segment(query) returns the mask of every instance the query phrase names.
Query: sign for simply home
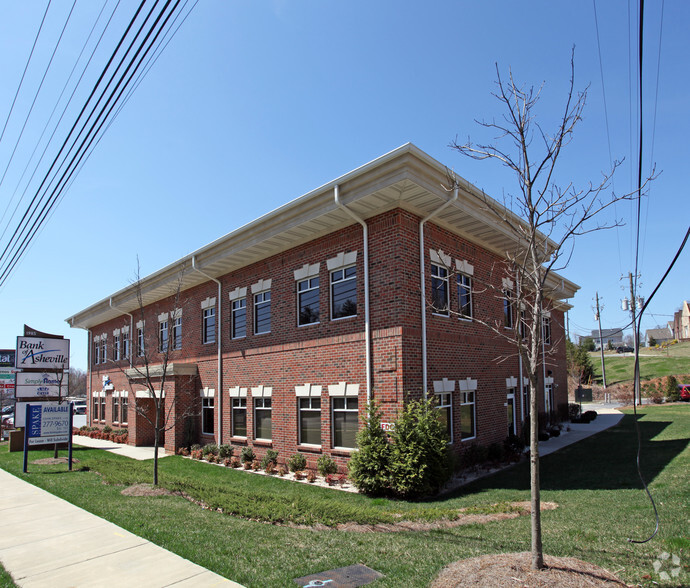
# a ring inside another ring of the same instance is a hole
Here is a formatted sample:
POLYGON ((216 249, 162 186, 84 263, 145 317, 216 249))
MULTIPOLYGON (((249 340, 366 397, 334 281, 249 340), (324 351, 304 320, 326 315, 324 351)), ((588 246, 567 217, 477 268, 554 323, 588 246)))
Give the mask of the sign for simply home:
POLYGON ((64 370, 69 369, 69 361, 70 339, 60 339, 36 337, 17 337, 16 358, 16 368, 21 369, 64 370))
POLYGON ((43 398, 56 397, 65 395, 68 388, 68 379, 67 374, 59 374, 48 372, 20 372, 16 374, 16 398, 43 398), (62 377, 62 382, 59 381, 62 377))

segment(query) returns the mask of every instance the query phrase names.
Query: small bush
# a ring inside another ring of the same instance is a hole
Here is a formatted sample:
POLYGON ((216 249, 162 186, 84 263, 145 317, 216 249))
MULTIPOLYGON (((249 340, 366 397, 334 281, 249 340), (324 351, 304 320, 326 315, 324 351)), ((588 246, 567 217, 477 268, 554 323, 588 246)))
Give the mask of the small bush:
POLYGON ((230 458, 230 467, 235 468, 237 468, 241 466, 240 461, 238 457, 236 456, 232 456, 234 457, 230 458))
POLYGON ((581 411, 580 406, 578 403, 569 403, 568 406, 568 420, 571 420, 579 418, 580 416, 581 411))
POLYGON ((252 467, 252 461, 245 461, 244 460, 243 465, 244 470, 250 470, 252 467))
POLYGON ((504 457, 504 445, 496 442, 491 444, 488 448, 488 457, 489 461, 496 463, 503 461, 504 457))
POLYGON ((276 467, 273 461, 268 461, 264 466, 264 470, 266 474, 271 475, 275 473, 276 471, 276 467))
POLYGON ((328 475, 337 473, 338 467, 335 461, 328 454, 324 454, 318 458, 317 463, 317 469, 319 473, 322 477, 327 477, 328 475))
POLYGON ((461 460, 462 466, 463 468, 472 469, 476 468, 484 463, 488 460, 488 448, 477 443, 473 443, 466 447, 462 455, 461 460))
POLYGON ((231 467, 231 458, 225 457, 227 458, 221 458, 219 459, 223 459, 223 465, 226 467, 231 467))
POLYGON ((313 470, 309 470, 307 474, 307 481, 310 483, 314 483, 316 480, 316 474, 313 470))
POLYGON ((223 444, 218 446, 218 456, 222 458, 228 458, 232 457, 234 451, 234 447, 229 444, 223 444))
POLYGON ((254 471, 259 471, 261 468, 261 462, 257 459, 255 459, 251 464, 251 469, 254 471))
POLYGON ((550 438, 550 436, 548 432, 544 431, 540 431, 538 434, 538 441, 542 442, 544 441, 548 441, 550 438))
POLYGON ((246 446, 241 449, 240 455, 240 460, 244 463, 251 463, 255 458, 254 452, 251 447, 246 446))
POLYGON ((102 430, 103 433, 110 433, 112 432, 112 428, 108 425, 105 425, 102 430))
POLYGON ((278 474, 280 477, 284 477, 288 472, 287 468, 283 465, 281 465, 278 470, 278 474))
POLYGON ((681 399, 680 390, 678 386, 678 382, 674 375, 666 377, 665 386, 666 397, 669 402, 679 402, 681 399))
POLYGON ((504 442, 504 450, 505 458, 511 461, 516 461, 520 459, 524 452, 525 444, 521 437, 514 435, 509 435, 504 442))
POLYGON ((218 454, 218 445, 216 444, 212 444, 212 443, 203 446, 202 451, 204 456, 207 456, 211 454, 215 456, 219 455, 218 454))
POLYGON ((191 446, 190 450, 192 451, 201 450, 202 446, 200 444, 196 443, 192 445, 191 446))
POLYGON ((277 460, 279 452, 272 449, 268 449, 265 454, 261 461, 261 467, 266 469, 270 463, 274 468, 277 464, 277 460))
POLYGON ((203 456, 202 453, 201 449, 191 450, 191 455, 192 459, 199 460, 201 460, 203 456))
POLYGON ((178 449, 177 454, 183 456, 189 456, 190 452, 189 451, 186 447, 182 447, 178 449))
POLYGON ((289 457, 287 464, 290 471, 295 472, 301 471, 305 469, 307 464, 306 458, 303 454, 297 453, 289 457))
POLYGON ((664 394, 660 390, 654 389, 649 391, 648 396, 651 402, 655 404, 659 404, 663 403, 664 399, 664 394))
POLYGON ((377 403, 371 401, 367 408, 367 416, 363 426, 357 434, 357 450, 352 453, 348 466, 351 480, 355 487, 363 493, 371 495, 381 495, 390 491, 390 470, 391 448, 386 433, 381 427, 381 412, 377 403))

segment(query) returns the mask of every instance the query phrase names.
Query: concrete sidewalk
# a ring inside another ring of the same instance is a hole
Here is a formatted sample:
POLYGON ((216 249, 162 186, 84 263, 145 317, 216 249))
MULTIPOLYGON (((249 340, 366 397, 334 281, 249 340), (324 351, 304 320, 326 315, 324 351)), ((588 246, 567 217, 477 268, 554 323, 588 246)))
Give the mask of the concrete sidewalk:
POLYGON ((111 587, 115 585, 157 587, 175 586, 175 588, 225 586, 242 588, 240 584, 230 581, 84 510, 73 505, 0 469, 0 560, 18 586, 33 588, 111 587))
POLYGON ((596 419, 586 424, 578 424, 566 423, 566 426, 570 428, 570 431, 562 430, 559 437, 553 437, 546 441, 539 443, 539 455, 542 456, 548 455, 588 437, 605 430, 618 424, 624 415, 614 407, 601 404, 583 404, 582 411, 591 410, 596 411, 598 415, 596 419))
MULTIPOLYGON (((154 455, 154 448, 149 446, 141 447, 137 447, 130 445, 97 439, 93 439, 88 437, 77 435, 73 435, 73 444, 107 451, 137 460, 142 460, 153 459, 154 455)), ((159 459, 167 455, 164 448, 159 447, 158 452, 159 459)))

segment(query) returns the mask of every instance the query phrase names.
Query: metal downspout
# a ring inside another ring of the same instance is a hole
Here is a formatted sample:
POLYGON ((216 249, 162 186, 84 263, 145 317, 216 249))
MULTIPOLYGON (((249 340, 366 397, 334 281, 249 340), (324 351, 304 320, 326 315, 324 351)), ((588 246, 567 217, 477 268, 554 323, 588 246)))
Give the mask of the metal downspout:
POLYGON ((221 282, 217 279, 205 273, 196 266, 196 256, 192 256, 192 268, 204 276, 218 285, 218 297, 217 306, 218 310, 217 333, 217 360, 218 372, 217 376, 218 400, 218 444, 223 444, 222 433, 222 424, 223 420, 222 403, 222 334, 222 293, 221 282))
POLYGON ((123 313, 130 317, 130 328, 129 339, 130 347, 128 355, 129 362, 130 368, 133 366, 132 357, 133 325, 133 316, 132 314, 121 309, 113 305, 111 296, 109 300, 110 307, 123 313))
POLYGON ((335 204, 363 227, 364 267, 365 320, 365 341, 366 351, 365 356, 367 391, 367 404, 371 401, 372 388, 371 375, 371 335, 370 312, 370 294, 369 271, 368 227, 366 222, 340 202, 339 195, 340 190, 338 183, 334 187, 334 198, 335 204))
POLYGON ((428 393, 427 373, 428 369, 427 364, 427 345, 426 322, 425 273, 424 236, 424 224, 452 203, 456 201, 458 197, 458 189, 456 185, 453 192, 453 197, 421 220, 419 224, 420 244, 420 272, 421 294, 422 343, 422 369, 423 389, 424 399, 426 400, 428 393))

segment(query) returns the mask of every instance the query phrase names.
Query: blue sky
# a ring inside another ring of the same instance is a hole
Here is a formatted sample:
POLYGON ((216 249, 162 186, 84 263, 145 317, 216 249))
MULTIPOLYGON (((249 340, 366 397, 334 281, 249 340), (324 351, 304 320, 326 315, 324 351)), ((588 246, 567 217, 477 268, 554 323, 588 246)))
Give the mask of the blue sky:
MULTIPOLYGON (((575 87, 589 90, 584 117, 562 157, 556 182, 584 187, 610 168, 611 159, 626 159, 613 178, 617 194, 634 189, 637 160, 637 6, 614 0, 596 2, 601 48, 598 52, 593 2, 440 1, 431 3, 305 0, 301 2, 201 0, 97 147, 48 222, 1 291, 0 347, 12 347, 24 324, 72 338, 72 365, 86 369, 86 333, 69 328, 63 319, 128 285, 134 278, 138 256, 144 276, 269 211, 409 141, 497 199, 516 191, 515 178, 497 163, 466 160, 447 146, 454 139, 492 140, 474 121, 502 116, 501 106, 493 97, 496 64, 525 85, 545 84, 537 115, 548 130, 562 109, 568 83, 571 48, 575 45, 575 87)), ((668 266, 688 227, 686 171, 690 120, 687 114, 689 4, 677 0, 663 3, 648 3, 645 18, 644 107, 644 174, 655 161, 659 173, 641 207, 640 294, 648 296, 668 266)), ((581 286, 570 315, 570 333, 584 333, 596 327, 591 309, 596 290, 603 302, 602 327, 625 326, 628 316, 619 307, 634 263, 635 209, 627 203, 614 211, 626 226, 578 238, 570 265, 562 274, 581 286)), ((103 2, 78 2, 0 190, 0 214, 17 203, 14 193, 27 162, 103 2)), ((47 3, 3 3, 0 25, 0 123, 4 124, 47 3)), ((54 1, 0 148, 0 174, 4 171, 72 2, 54 1)), ((690 294, 687 284, 690 252, 686 251, 650 306, 642 329, 663 325, 690 294)), ((123 0, 86 77, 93 82, 137 4, 123 0)))

